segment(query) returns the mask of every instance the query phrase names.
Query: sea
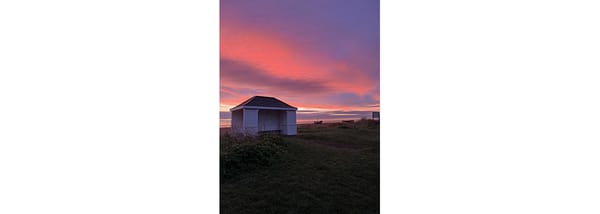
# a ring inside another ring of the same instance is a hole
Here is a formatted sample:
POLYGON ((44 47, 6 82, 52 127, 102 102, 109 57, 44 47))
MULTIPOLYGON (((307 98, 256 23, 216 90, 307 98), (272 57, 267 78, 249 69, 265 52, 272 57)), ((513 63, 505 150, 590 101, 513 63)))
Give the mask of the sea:
MULTIPOLYGON (((317 121, 323 121, 323 123, 333 123, 342 122, 342 120, 359 120, 362 118, 357 118, 359 117, 355 118, 345 118, 327 119, 319 120, 317 121)), ((231 127, 231 119, 220 119, 220 128, 226 128, 231 127)), ((297 124, 312 124, 317 120, 311 119, 297 119, 297 124)))

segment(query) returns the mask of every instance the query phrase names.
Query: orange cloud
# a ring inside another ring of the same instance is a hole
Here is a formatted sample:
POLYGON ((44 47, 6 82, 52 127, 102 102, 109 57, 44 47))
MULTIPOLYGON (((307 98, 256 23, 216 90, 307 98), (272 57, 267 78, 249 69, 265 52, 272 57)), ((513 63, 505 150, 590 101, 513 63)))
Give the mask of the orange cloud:
POLYGON ((366 73, 358 68, 352 67, 350 63, 333 61, 315 51, 311 52, 302 47, 298 47, 275 34, 267 32, 261 32, 255 29, 234 23, 230 22, 222 21, 220 36, 220 42, 221 58, 233 59, 240 62, 251 64, 255 67, 264 71, 269 74, 280 78, 297 79, 303 79, 311 81, 319 81, 324 82, 327 86, 333 90, 345 91, 360 94, 366 93, 373 88, 373 83, 368 77, 366 73))

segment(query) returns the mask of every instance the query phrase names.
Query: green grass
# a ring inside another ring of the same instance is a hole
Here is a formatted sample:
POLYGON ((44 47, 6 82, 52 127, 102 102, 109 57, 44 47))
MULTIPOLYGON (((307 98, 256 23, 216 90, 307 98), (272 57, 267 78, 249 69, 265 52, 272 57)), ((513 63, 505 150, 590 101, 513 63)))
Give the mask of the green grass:
POLYGON ((221 168, 220 205, 221 213, 379 213, 379 125, 368 121, 360 121, 355 124, 330 124, 303 126, 299 127, 297 136, 283 137, 282 142, 277 142, 279 137, 246 138, 241 140, 230 136, 221 136, 221 168), (256 164, 245 165, 235 164, 242 162, 250 162, 256 164), (224 175, 223 169, 236 172, 224 175))

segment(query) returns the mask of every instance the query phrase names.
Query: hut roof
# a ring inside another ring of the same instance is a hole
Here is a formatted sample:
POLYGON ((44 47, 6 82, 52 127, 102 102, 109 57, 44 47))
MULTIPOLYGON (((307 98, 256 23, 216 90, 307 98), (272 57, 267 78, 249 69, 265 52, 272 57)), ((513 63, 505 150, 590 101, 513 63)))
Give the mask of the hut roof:
POLYGON ((233 111, 244 108, 258 108, 271 109, 292 110, 297 110, 297 108, 290 105, 278 99, 273 97, 259 96, 253 96, 240 104, 231 109, 231 111, 233 111))

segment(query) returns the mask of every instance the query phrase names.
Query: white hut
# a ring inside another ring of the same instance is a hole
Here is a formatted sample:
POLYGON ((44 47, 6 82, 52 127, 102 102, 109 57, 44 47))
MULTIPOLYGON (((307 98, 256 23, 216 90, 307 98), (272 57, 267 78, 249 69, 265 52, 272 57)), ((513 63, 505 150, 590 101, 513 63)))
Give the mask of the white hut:
POLYGON ((273 97, 254 96, 235 107, 231 109, 231 118, 232 132, 237 133, 256 134, 262 132, 276 132, 285 135, 297 135, 296 116, 297 108, 273 97))

